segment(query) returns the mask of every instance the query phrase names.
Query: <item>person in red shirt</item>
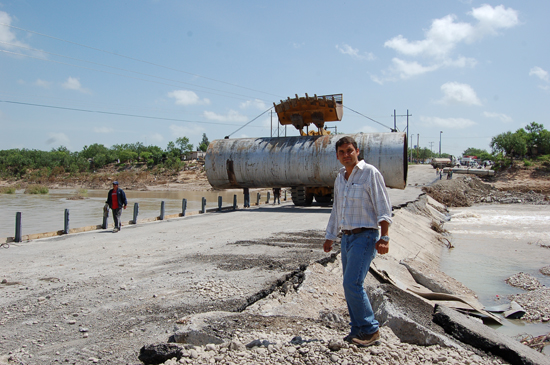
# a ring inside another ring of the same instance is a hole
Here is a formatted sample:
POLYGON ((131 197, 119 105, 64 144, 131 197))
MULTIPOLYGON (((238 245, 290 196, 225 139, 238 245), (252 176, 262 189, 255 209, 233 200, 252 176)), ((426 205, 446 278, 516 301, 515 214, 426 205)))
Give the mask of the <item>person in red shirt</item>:
POLYGON ((127 205, 127 201, 126 196, 123 190, 118 187, 118 181, 113 181, 113 189, 109 190, 107 199, 107 203, 113 214, 114 226, 113 233, 120 231, 121 225, 121 218, 122 208, 126 209, 127 205))

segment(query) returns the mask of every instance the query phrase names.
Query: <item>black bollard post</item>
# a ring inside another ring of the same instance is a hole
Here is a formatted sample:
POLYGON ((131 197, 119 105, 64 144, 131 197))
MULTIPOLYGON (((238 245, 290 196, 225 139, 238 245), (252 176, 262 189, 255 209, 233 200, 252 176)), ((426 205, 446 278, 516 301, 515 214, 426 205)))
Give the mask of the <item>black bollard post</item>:
POLYGON ((284 193, 284 201, 287 201, 287 191, 285 188, 284 193))
POLYGON ((201 206, 201 212, 204 214, 206 211, 206 198, 204 197, 202 197, 201 206))
POLYGON ((233 202, 233 210, 236 210, 237 206, 237 195, 234 195, 233 202))
POLYGON ((139 205, 136 201, 136 203, 134 203, 133 220, 133 224, 137 224, 138 215, 139 209, 139 205))
POLYGON ((270 193, 268 190, 267 195, 266 205, 267 204, 269 204, 270 198, 270 193))
POLYGON ((218 211, 221 211, 222 209, 222 196, 218 196, 218 211))
POLYGON ((186 212, 187 204, 187 199, 182 199, 182 216, 185 216, 186 212))
POLYGON ((65 209, 64 216, 64 233, 67 234, 69 233, 69 209, 65 209))
POLYGON ((165 212, 165 202, 163 201, 161 201, 160 215, 159 218, 160 220, 164 220, 165 212))
POLYGON ((257 193, 257 201, 256 205, 259 206, 260 204, 261 194, 259 193, 257 193))
POLYGON ((14 241, 17 242, 22 242, 22 229, 21 212, 17 212, 16 214, 15 225, 15 234, 14 241))

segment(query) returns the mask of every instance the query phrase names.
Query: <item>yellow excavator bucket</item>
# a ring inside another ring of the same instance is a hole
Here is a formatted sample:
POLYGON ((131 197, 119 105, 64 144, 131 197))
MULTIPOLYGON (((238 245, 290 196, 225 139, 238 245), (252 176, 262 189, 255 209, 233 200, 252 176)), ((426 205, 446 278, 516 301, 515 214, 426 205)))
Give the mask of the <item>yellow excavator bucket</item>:
POLYGON ((300 131, 302 135, 307 135, 311 132, 304 133, 303 128, 313 124, 320 130, 314 134, 330 134, 325 132, 322 132, 325 122, 332 121, 341 121, 343 113, 343 94, 338 94, 309 97, 306 92, 305 97, 298 97, 298 95, 293 99, 289 98, 274 105, 279 121, 281 125, 287 125, 291 124, 300 131))

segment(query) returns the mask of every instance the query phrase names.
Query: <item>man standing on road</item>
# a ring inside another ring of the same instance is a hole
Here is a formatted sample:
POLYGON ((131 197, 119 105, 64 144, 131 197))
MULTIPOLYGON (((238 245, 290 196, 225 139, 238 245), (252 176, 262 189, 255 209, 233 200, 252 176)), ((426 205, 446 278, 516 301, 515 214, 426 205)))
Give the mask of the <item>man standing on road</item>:
POLYGON ((326 231, 324 246, 324 252, 330 252, 340 230, 342 231, 341 248, 341 256, 343 272, 343 285, 350 318, 351 331, 343 340, 361 346, 368 346, 379 343, 379 323, 374 317, 373 310, 368 297, 364 289, 363 284, 371 263, 377 252, 382 255, 389 251, 389 239, 388 233, 391 222, 392 208, 382 175, 375 167, 359 159, 359 151, 356 141, 350 137, 344 137, 336 142, 337 158, 344 167, 339 172, 335 180, 334 193, 334 203, 326 231), (378 225, 382 231, 379 237, 378 225))
POLYGON ((113 188, 108 192, 107 203, 113 214, 114 226, 113 233, 120 231, 121 225, 121 218, 122 208, 126 209, 127 205, 127 201, 126 196, 123 190, 118 188, 118 181, 113 181, 113 188))

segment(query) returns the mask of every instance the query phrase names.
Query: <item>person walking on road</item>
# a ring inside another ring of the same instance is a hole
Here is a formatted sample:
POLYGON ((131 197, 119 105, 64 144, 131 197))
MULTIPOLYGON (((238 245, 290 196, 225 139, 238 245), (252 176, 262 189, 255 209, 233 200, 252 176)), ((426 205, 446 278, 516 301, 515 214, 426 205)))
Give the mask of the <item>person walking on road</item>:
POLYGON ((377 253, 386 254, 389 250, 389 227, 392 222, 392 208, 383 177, 375 167, 359 159, 359 151, 356 141, 350 137, 344 137, 336 142, 336 152, 337 158, 343 166, 336 177, 334 189, 334 203, 326 230, 324 246, 324 252, 330 252, 340 230, 342 234, 341 245, 341 256, 343 272, 343 285, 350 318, 351 331, 343 340, 364 347, 379 343, 379 322, 375 319, 373 310, 368 297, 364 289, 363 284, 371 263, 377 253))
POLYGON ((273 188, 273 194, 274 198, 273 202, 274 206, 276 204, 280 204, 280 202, 281 188, 273 188))
POLYGON ((113 214, 114 226, 113 233, 120 231, 121 227, 121 218, 122 208, 126 209, 127 205, 127 199, 125 194, 123 190, 118 187, 118 181, 113 181, 113 187, 108 193, 107 199, 107 203, 113 214))
POLYGON ((244 202, 244 208, 250 208, 250 193, 249 188, 243 188, 244 202))

